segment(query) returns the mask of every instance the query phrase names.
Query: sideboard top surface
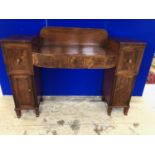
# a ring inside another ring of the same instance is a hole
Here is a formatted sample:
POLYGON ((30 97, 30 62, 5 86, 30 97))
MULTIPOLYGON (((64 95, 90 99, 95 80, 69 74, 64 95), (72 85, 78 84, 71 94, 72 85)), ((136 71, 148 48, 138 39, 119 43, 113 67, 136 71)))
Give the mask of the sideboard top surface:
POLYGON ((108 32, 104 29, 82 28, 75 28, 53 27, 44 27, 37 36, 24 36, 20 35, 18 36, 14 36, 1 40, 1 43, 8 44, 7 47, 10 48, 14 47, 13 43, 19 46, 22 44, 27 44, 32 45, 33 65, 42 67, 59 68, 109 68, 116 67, 118 56, 119 56, 120 46, 123 47, 125 44, 125 48, 128 48, 129 52, 136 44, 136 46, 140 45, 145 45, 145 43, 140 42, 118 41, 116 39, 112 39, 108 36, 108 32))

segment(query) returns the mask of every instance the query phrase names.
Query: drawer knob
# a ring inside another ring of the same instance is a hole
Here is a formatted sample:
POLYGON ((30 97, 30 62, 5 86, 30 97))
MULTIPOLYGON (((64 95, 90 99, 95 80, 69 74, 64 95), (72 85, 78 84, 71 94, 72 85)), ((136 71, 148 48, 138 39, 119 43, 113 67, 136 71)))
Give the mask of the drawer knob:
POLYGON ((21 61, 20 58, 17 58, 16 62, 18 65, 21 61))
POLYGON ((132 59, 129 59, 128 63, 129 61, 130 65, 132 63, 132 59))
POLYGON ((31 89, 28 89, 29 94, 31 91, 31 89))

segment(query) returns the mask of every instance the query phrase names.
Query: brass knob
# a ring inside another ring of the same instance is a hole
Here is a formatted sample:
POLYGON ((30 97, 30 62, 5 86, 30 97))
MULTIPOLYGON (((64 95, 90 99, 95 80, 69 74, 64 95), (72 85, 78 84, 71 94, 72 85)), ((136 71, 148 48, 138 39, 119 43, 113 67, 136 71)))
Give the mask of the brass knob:
POLYGON ((129 59, 128 63, 129 61, 130 65, 132 63, 132 59, 129 59))
POLYGON ((19 64, 21 60, 19 59, 21 58, 17 58, 16 63, 19 64))
POLYGON ((31 89, 28 89, 29 94, 31 91, 31 89))

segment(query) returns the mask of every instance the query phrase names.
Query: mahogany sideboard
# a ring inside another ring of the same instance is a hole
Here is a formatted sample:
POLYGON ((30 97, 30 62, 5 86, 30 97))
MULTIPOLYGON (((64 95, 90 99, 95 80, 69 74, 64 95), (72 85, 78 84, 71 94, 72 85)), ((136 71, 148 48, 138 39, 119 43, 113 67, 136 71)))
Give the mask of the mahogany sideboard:
POLYGON ((15 105, 15 110, 18 118, 21 117, 21 109, 31 109, 35 110, 36 116, 39 116, 39 104, 42 99, 41 87, 40 78, 40 67, 55 68, 72 68, 101 69, 105 69, 103 83, 103 91, 102 100, 107 102, 107 112, 110 116, 113 108, 123 108, 124 116, 128 114, 130 100, 136 77, 138 73, 146 44, 141 42, 137 42, 123 41, 115 40, 110 38, 106 30, 86 28, 80 28, 44 27, 38 36, 14 36, 6 38, 1 40, 1 43, 4 59, 11 84, 12 88, 15 105))

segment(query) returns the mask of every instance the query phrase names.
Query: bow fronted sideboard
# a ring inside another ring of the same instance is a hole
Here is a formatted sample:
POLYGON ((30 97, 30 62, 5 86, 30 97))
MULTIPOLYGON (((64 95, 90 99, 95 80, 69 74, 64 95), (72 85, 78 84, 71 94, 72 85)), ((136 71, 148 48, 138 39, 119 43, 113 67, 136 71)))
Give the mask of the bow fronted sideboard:
POLYGON ((40 67, 53 68, 74 68, 79 69, 83 68, 88 69, 105 69, 103 80, 103 91, 102 100, 107 102, 107 111, 108 115, 111 115, 112 108, 123 108, 124 114, 127 115, 129 107, 130 100, 136 77, 138 73, 142 59, 145 47, 145 43, 132 41, 123 41, 117 40, 110 38, 106 30, 85 28, 78 28, 44 27, 38 36, 14 36, 1 40, 1 44, 3 52, 4 59, 11 84, 12 88, 15 105, 15 109, 17 117, 21 117, 21 109, 34 109, 36 113, 36 116, 39 116, 39 104, 42 99, 40 76, 40 67))

